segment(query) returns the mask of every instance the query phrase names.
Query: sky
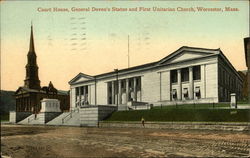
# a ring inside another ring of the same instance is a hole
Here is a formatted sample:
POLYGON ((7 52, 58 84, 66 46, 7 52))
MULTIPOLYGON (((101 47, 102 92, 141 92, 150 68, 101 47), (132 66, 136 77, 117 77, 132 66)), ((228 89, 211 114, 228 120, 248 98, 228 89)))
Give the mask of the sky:
POLYGON ((207 48, 215 49, 220 48, 232 64, 238 70, 246 70, 244 51, 243 38, 249 36, 249 1, 224 1, 214 0, 210 1, 103 1, 0 1, 1 13, 1 90, 15 90, 24 85, 25 73, 25 66, 27 62, 27 55, 29 47, 31 21, 33 25, 35 47, 39 69, 39 78, 41 82, 41 86, 47 86, 50 80, 57 89, 65 90, 69 90, 69 86, 68 82, 80 72, 90 75, 94 75, 112 71, 117 68, 120 69, 128 67, 128 35, 129 37, 130 67, 160 60, 161 59, 183 46, 207 48), (212 8, 222 8, 218 11, 198 11, 197 7, 212 8), (153 11, 153 7, 162 8, 171 8, 176 11, 153 11), (72 8, 89 8, 89 11, 73 11, 72 8), (54 8, 64 8, 69 10, 67 11, 53 12, 54 8), (127 9, 128 11, 112 11, 113 7, 127 9), (236 8, 238 11, 226 11, 224 7, 236 8), (192 11, 180 11, 184 8, 192 11), (130 8, 137 9, 137 11, 130 11, 130 8), (103 9, 111 9, 110 11, 104 11, 103 9), (150 8, 147 12, 144 8, 150 8), (102 11, 95 10, 102 8, 102 11))

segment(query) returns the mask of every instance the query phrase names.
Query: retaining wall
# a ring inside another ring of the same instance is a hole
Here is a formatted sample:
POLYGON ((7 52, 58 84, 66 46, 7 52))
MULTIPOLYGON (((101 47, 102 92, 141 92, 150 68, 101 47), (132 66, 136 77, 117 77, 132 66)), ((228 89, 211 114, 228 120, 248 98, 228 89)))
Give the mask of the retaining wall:
POLYGON ((20 112, 10 111, 9 114, 9 122, 12 123, 16 123, 26 118, 32 114, 31 112, 20 112))
POLYGON ((98 126, 98 122, 104 119, 109 116, 113 112, 117 110, 117 107, 113 106, 109 106, 100 105, 96 106, 84 107, 80 109, 80 122, 81 126, 98 126))
MULTIPOLYGON (((250 123, 233 123, 213 122, 209 123, 195 122, 146 122, 145 124, 145 128, 165 129, 180 129, 185 130, 183 129, 191 130, 195 129, 204 130, 219 130, 238 131, 250 131, 250 123)), ((105 127, 115 128, 113 127, 122 128, 144 128, 141 123, 142 122, 105 122, 101 121, 100 123, 99 121, 99 127, 105 127)))

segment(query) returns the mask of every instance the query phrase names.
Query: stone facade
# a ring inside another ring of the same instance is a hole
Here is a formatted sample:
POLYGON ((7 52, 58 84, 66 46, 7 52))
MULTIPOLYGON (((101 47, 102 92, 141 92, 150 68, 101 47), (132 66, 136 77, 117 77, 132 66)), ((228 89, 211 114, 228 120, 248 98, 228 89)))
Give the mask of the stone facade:
POLYGON ((247 73, 247 83, 248 85, 247 84, 248 89, 247 87, 248 93, 248 102, 250 105, 250 37, 247 38, 246 39, 245 37, 244 42, 245 56, 247 68, 248 68, 247 73))
POLYGON ((90 76, 82 73, 80 73, 69 82, 70 88, 71 108, 74 108, 78 106, 93 105, 126 105, 130 102, 145 102, 156 105, 164 104, 187 103, 216 103, 222 101, 230 102, 230 93, 235 93, 239 98, 242 85, 242 79, 234 68, 224 55, 220 49, 208 49, 189 47, 181 47, 181 48, 159 61, 147 64, 119 70, 94 76, 90 76), (226 92, 220 95, 220 91, 226 92), (224 82, 223 80, 227 80, 229 77, 229 80, 224 82))
POLYGON ((248 87, 249 89, 248 85, 247 76, 248 78, 247 74, 248 76, 247 71, 248 70, 244 71, 238 71, 238 72, 243 80, 243 84, 242 95, 242 99, 243 97, 242 101, 247 101, 248 99, 248 87))

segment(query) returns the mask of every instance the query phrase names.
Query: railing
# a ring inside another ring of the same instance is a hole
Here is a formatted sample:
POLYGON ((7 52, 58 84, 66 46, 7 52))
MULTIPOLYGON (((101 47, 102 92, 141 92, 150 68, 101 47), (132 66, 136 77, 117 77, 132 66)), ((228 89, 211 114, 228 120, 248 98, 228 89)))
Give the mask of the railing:
POLYGON ((221 102, 217 103, 213 102, 209 103, 199 103, 195 102, 191 103, 180 103, 176 102, 171 105, 167 105, 161 104, 158 106, 152 107, 158 109, 169 108, 184 109, 182 108, 189 109, 226 109, 231 108, 230 103, 231 102, 221 102))
POLYGON ((79 108, 77 108, 72 110, 71 110, 69 114, 62 118, 62 123, 64 123, 68 120, 65 119, 69 119, 72 118, 73 113, 77 112, 78 114, 79 112, 79 108))
POLYGON ((32 114, 30 118, 28 118, 28 122, 29 124, 32 120, 36 120, 36 115, 35 113, 32 117, 32 114))

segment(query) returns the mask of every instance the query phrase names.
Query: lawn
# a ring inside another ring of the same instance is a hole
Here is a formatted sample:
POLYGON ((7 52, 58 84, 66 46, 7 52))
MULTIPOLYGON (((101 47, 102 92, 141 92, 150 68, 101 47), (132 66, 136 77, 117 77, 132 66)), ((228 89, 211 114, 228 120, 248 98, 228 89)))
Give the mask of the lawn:
POLYGON ((142 117, 147 121, 181 121, 202 122, 250 122, 250 109, 221 109, 215 108, 215 109, 187 108, 179 108, 181 107, 173 108, 175 107, 170 108, 164 107, 161 110, 159 106, 150 110, 141 110, 125 111, 121 111, 115 112, 108 118, 104 121, 140 121, 142 117))

